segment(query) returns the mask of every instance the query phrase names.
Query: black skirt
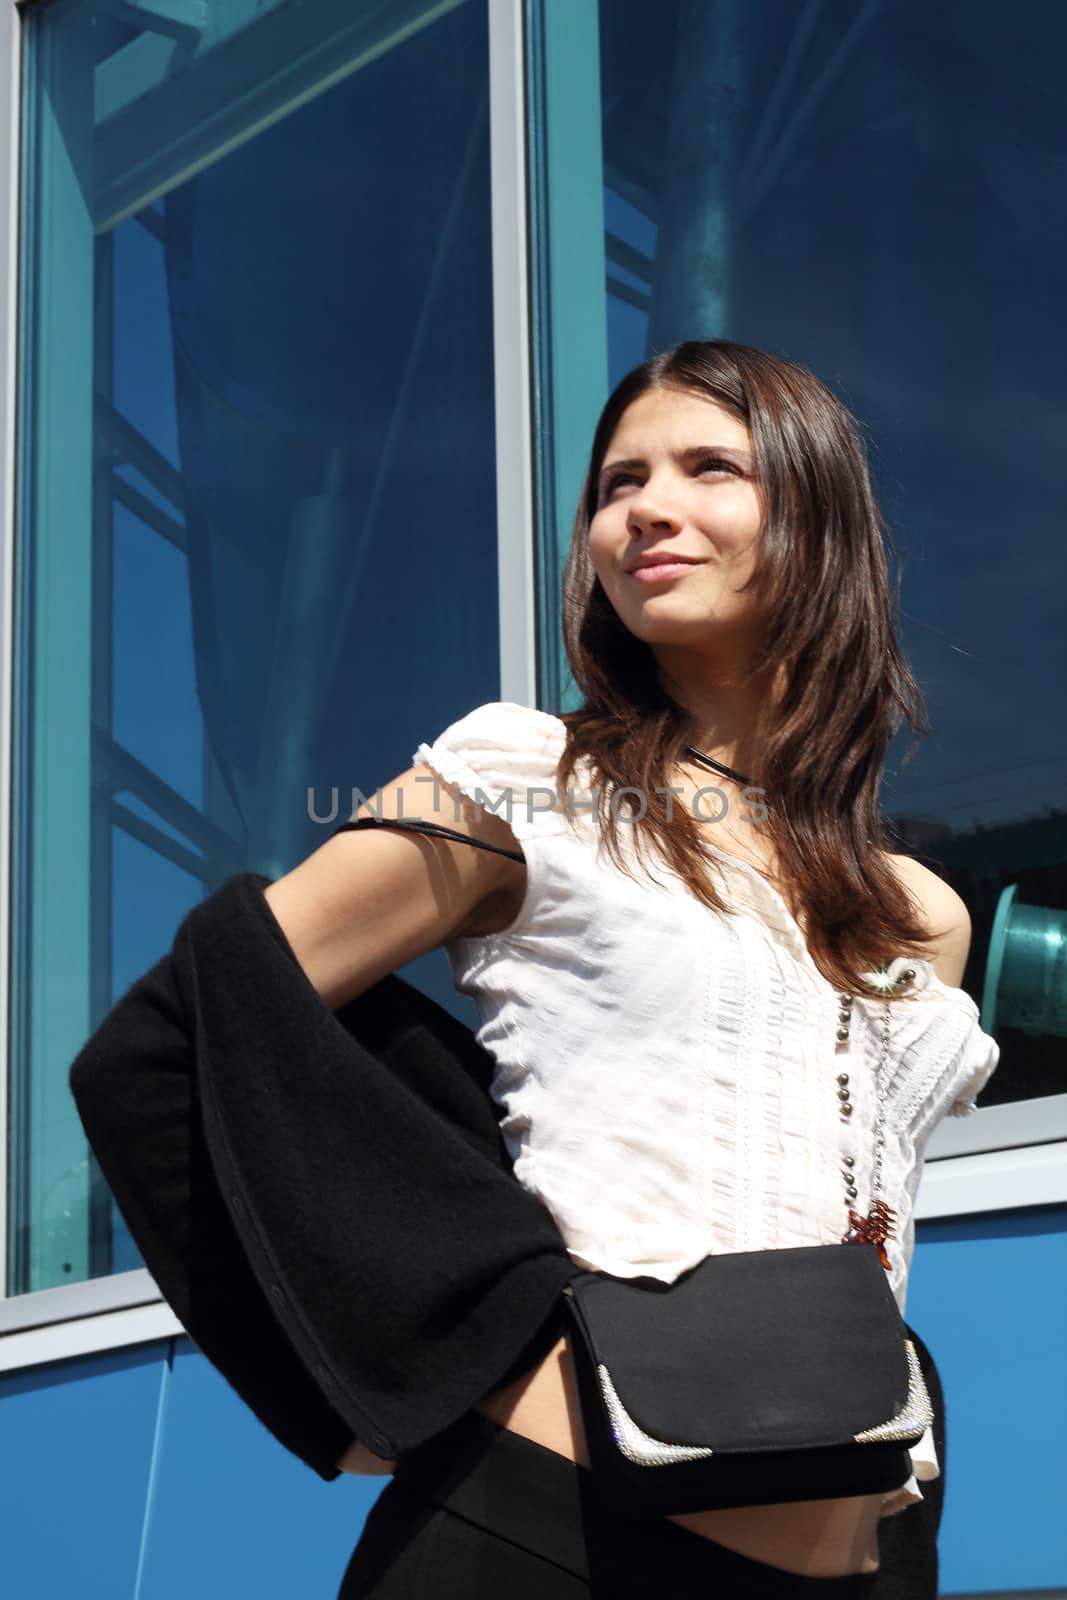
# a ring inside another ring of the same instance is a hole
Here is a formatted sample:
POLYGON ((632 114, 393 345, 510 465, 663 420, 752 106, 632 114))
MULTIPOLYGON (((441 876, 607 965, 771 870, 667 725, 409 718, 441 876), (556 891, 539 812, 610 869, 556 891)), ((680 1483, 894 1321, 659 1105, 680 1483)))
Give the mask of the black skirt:
POLYGON ((801 1600, 904 1600, 937 1600, 936 1562, 928 1518, 920 1505, 883 1521, 880 1528, 881 1566, 876 1573, 822 1579, 797 1575, 735 1553, 663 1517, 635 1518, 612 1511, 593 1492, 590 1470, 471 1411, 436 1439, 405 1456, 374 1506, 342 1580, 338 1600, 626 1600, 639 1595, 674 1600, 801 1600))

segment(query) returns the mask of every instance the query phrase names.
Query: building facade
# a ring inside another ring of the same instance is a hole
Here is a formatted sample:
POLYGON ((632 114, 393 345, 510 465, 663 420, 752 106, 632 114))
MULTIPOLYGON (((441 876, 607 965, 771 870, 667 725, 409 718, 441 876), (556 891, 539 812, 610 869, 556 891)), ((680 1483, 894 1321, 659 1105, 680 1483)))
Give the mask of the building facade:
MULTIPOLYGON (((685 338, 728 337, 794 357, 824 377, 863 423, 879 498, 903 560, 904 643, 931 704, 931 737, 889 760, 884 804, 913 848, 967 900, 975 932, 965 982, 1003 1054, 976 1116, 940 1128, 928 1152, 908 1313, 942 1366, 950 1421, 942 1586, 945 1595, 1067 1594, 1059 1444, 1067 1421, 1067 764, 1057 690, 1063 685, 1064 148, 1067 33, 1059 0, 632 0, 0 0, 0 1010, 4 1023, 0 1084, 0 1592, 14 1600, 170 1600, 181 1595, 331 1596, 382 1479, 319 1480, 275 1444, 194 1347, 154 1287, 85 1143, 66 1081, 71 1060, 115 999, 164 952, 184 912, 235 870, 284 873, 321 841, 323 825, 410 763, 413 748, 480 701, 503 698, 559 710, 576 703, 561 647, 559 582, 595 419, 611 387, 649 354, 685 338)), ((437 950, 403 972, 466 1021, 476 1020, 437 950)))

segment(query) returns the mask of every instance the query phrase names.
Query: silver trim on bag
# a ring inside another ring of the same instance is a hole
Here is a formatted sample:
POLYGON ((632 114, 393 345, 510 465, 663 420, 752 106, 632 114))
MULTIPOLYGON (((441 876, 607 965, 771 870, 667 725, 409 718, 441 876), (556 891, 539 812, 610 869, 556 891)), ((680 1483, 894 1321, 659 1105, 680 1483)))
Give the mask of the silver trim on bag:
POLYGON ((715 1452, 709 1447, 678 1445, 656 1439, 644 1431, 628 1413, 618 1395, 606 1366, 599 1363, 597 1371, 604 1403, 611 1422, 613 1436, 622 1454, 637 1465, 652 1466, 671 1464, 710 1457, 715 1452))
POLYGON ((904 1340, 909 1372, 909 1384, 907 1396, 901 1409, 889 1421, 861 1432, 853 1436, 856 1443, 902 1441, 919 1438, 934 1421, 934 1413, 916 1352, 911 1341, 904 1340))
MULTIPOLYGON (((610 1420, 613 1437, 621 1453, 632 1462, 641 1466, 667 1465, 711 1457, 716 1452, 710 1447, 675 1444, 652 1437, 635 1422, 621 1400, 605 1364, 597 1365, 597 1374, 604 1403, 610 1420)), ((918 1439, 933 1422, 934 1412, 912 1341, 904 1340, 909 1376, 908 1392, 902 1408, 889 1420, 852 1436, 855 1443, 903 1442, 918 1439)))

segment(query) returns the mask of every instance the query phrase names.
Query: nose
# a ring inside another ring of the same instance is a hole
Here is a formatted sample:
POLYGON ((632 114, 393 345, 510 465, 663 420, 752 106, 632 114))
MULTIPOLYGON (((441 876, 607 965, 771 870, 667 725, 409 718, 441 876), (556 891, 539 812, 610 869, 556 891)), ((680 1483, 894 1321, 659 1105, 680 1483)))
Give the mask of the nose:
POLYGON ((682 526, 683 519, 675 507, 670 493, 661 482, 654 482, 651 478, 630 496, 628 503, 627 528, 636 538, 653 529, 661 532, 665 530, 676 531, 682 526))

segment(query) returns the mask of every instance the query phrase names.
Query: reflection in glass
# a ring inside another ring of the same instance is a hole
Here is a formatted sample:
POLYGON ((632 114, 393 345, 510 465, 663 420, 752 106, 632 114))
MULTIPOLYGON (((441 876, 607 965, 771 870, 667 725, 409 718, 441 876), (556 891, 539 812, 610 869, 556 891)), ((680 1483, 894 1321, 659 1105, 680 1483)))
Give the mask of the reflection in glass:
MULTIPOLYGON (((66 1082, 70 1061, 107 1009, 166 949, 184 912, 235 870, 282 874, 325 839, 309 797, 373 788, 408 765, 413 747, 470 706, 499 694, 486 17, 483 3, 295 6, 218 0, 196 8, 197 28, 150 9, 80 2, 45 7, 28 15, 24 433, 20 534, 25 580, 18 625, 19 785, 16 805, 14 1139, 10 1294, 48 1287, 138 1265, 85 1146, 66 1082)), ((455 1005, 444 959, 426 958, 411 975, 436 997, 455 1005)))
MULTIPOLYGON (((884 801, 907 847, 950 882, 971 909, 974 941, 963 984, 981 1004, 994 915, 1003 887, 1017 882, 1019 901, 1051 914, 1067 910, 1067 747, 1052 688, 1064 682, 1061 418, 1064 407, 1064 210, 1052 200, 1062 187, 1067 41, 1057 0, 1027 0, 1005 29, 999 9, 966 1, 807 5, 803 0, 664 0, 651 15, 643 0, 599 0, 599 38, 586 27, 583 7, 535 6, 531 34, 536 199, 550 236, 540 268, 537 316, 546 428, 560 388, 593 419, 618 379, 651 354, 686 338, 724 337, 780 352, 819 372, 860 419, 868 439, 877 493, 904 559, 904 643, 930 701, 932 734, 905 767, 902 744, 891 753, 884 801), (553 330, 577 322, 579 305, 587 328, 606 337, 607 363, 568 363, 553 330), (599 86, 596 171, 568 135, 581 109, 579 83, 599 86), (590 259, 592 218, 602 219, 603 279, 593 294, 575 277, 575 261, 590 259)), ((556 427, 541 484, 555 495, 547 521, 542 638, 560 640, 558 582, 590 435, 571 440, 556 427)), ((1006 1011, 996 1026, 1003 1058, 982 1103, 1067 1091, 1063 1036, 1015 1028, 1006 1011)), ((546 703, 568 700, 559 645, 542 673, 546 703)))

